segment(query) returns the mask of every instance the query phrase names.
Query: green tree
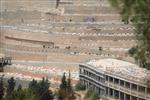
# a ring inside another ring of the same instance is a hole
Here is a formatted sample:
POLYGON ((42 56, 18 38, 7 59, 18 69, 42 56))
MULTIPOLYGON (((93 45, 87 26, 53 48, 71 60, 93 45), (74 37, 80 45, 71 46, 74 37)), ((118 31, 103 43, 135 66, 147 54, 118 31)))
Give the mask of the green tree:
POLYGON ((71 100, 75 99, 74 93, 71 82, 71 75, 69 71, 69 76, 67 80, 66 77, 65 72, 63 75, 61 81, 60 87, 58 93, 58 99, 61 100, 71 100))
POLYGON ((37 81, 33 79, 29 84, 29 88, 33 93, 36 97, 37 100, 53 100, 54 96, 51 90, 49 90, 50 84, 48 80, 48 79, 43 78, 41 81, 37 82, 37 81))
POLYGON ((53 92, 50 90, 48 90, 44 92, 40 100, 53 100, 54 98, 53 92))
POLYGON ((3 82, 3 77, 1 77, 0 80, 0 100, 2 99, 4 95, 4 89, 5 91, 4 87, 3 82))
POLYGON ((15 88, 16 82, 12 76, 8 81, 7 92, 8 95, 12 93, 13 92, 15 88))
POLYGON ((21 91, 22 90, 22 86, 23 85, 19 84, 17 90, 17 91, 21 91))
POLYGON ((15 89, 15 83, 16 83, 14 79, 15 78, 10 78, 8 81, 7 91, 7 95, 4 98, 4 100, 53 100, 54 98, 53 92, 50 89, 49 91, 50 84, 48 80, 48 79, 43 78, 41 81, 37 82, 37 81, 33 79, 29 84, 29 87, 25 89, 22 89, 21 83, 20 85, 19 85, 17 89, 15 89))
POLYGON ((83 82, 79 81, 76 85, 75 87, 76 91, 80 91, 81 89, 81 91, 86 89, 85 84, 84 86, 83 82))
POLYGON ((37 89, 37 82, 34 78, 29 84, 29 89, 33 91, 33 93, 36 93, 37 89))
POLYGON ((68 99, 71 100, 75 99, 74 93, 71 82, 71 75, 69 70, 69 76, 67 82, 67 91, 68 99))
POLYGON ((12 95, 14 91, 16 83, 16 82, 12 76, 10 79, 8 79, 7 83, 8 81, 7 89, 6 98, 5 96, 6 100, 13 100, 13 95, 12 95))
POLYGON ((60 87, 58 95, 58 99, 60 100, 64 100, 67 94, 66 95, 67 85, 66 76, 64 72, 62 79, 61 78, 61 82, 60 87))
POLYGON ((133 47, 129 50, 129 54, 132 56, 134 56, 134 54, 138 51, 137 48, 138 47, 133 47))
POLYGON ((100 98, 99 94, 95 92, 94 91, 91 99, 92 100, 99 100, 100 98))
POLYGON ((39 82, 37 86, 39 87, 37 90, 37 94, 40 100, 43 100, 51 98, 51 100, 53 99, 52 91, 49 91, 50 84, 48 80, 48 79, 43 78, 42 81, 39 82))
POLYGON ((84 98, 87 100, 99 100, 100 98, 99 94, 98 93, 94 91, 90 88, 90 90, 89 88, 84 98))
POLYGON ((66 90, 67 89, 67 85, 66 76, 64 72, 61 82, 60 87, 61 89, 66 90))
POLYGON ((146 67, 144 68, 150 69, 150 38, 150 7, 150 0, 110 0, 111 4, 118 10, 119 8, 120 13, 122 16, 123 21, 128 24, 129 23, 131 22, 134 26, 135 27, 135 31, 137 38, 138 42, 137 43, 137 47, 136 45, 137 51, 133 54, 134 56, 132 57, 134 57, 141 67, 146 67))
POLYGON ((12 93, 12 99, 15 100, 25 100, 26 94, 23 93, 25 92, 23 92, 21 84, 20 83, 18 87, 16 91, 15 89, 12 93))

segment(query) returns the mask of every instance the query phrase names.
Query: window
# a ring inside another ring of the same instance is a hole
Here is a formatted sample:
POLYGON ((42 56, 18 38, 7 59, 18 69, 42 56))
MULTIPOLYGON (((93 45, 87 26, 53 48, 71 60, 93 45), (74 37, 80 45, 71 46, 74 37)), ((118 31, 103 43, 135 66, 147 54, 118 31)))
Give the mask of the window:
POLYGON ((106 81, 108 81, 108 76, 106 76, 106 81))
POLYGON ((150 94, 150 88, 147 88, 147 93, 150 94))

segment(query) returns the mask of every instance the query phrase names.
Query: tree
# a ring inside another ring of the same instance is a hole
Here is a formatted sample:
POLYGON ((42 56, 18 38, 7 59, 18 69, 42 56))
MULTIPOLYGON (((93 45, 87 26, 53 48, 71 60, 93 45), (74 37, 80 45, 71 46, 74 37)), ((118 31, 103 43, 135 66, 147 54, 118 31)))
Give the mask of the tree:
POLYGON ((61 82, 60 87, 61 89, 66 90, 67 89, 67 85, 66 76, 64 72, 61 82))
POLYGON ((21 91, 22 89, 22 85, 20 83, 17 89, 17 91, 21 91))
POLYGON ((88 100, 99 100, 100 97, 98 93, 94 91, 90 88, 90 90, 89 88, 84 98, 88 100))
POLYGON ((10 79, 8 79, 7 83, 8 81, 7 89, 7 93, 5 98, 7 99, 5 100, 13 100, 13 93, 15 88, 16 82, 12 76, 10 79))
POLYGON ((99 94, 97 92, 93 92, 93 94, 91 100, 99 100, 100 98, 99 94))
POLYGON ((58 93, 59 91, 58 95, 58 99, 61 100, 74 100, 75 98, 74 93, 71 82, 71 75, 69 71, 69 76, 67 80, 66 77, 65 72, 63 75, 61 81, 60 87, 58 93))
MULTIPOLYGON (((48 79, 43 78, 41 81, 37 82, 37 81, 33 79, 29 84, 29 87, 25 89, 22 89, 22 87, 20 83, 17 89, 15 89, 15 83, 16 83, 13 77, 9 79, 8 82, 7 90, 7 94, 4 98, 4 100, 53 100, 54 98, 53 92, 50 89, 49 91, 50 84, 48 80, 48 79)), ((0 87, 2 86, 1 84, 1 80, 0 83, 0 87)))
POLYGON ((29 84, 29 89, 32 90, 33 93, 36 93, 37 89, 36 91, 37 87, 37 82, 34 78, 29 84))
POLYGON ((71 79, 71 75, 69 71, 69 77, 67 83, 67 88, 68 92, 72 92, 73 91, 72 88, 71 79))
POLYGON ((50 90, 46 90, 48 91, 45 91, 40 100, 53 100, 54 98, 53 92, 50 90))
POLYGON ((7 92, 8 96, 9 95, 13 92, 15 88, 16 82, 12 76, 8 81, 7 92))
MULTIPOLYGON (((39 87, 37 91, 37 94, 40 99, 41 100, 49 99, 49 98, 53 98, 52 91, 49 91, 49 88, 50 84, 48 80, 48 79, 43 78, 42 81, 39 82, 37 86, 39 87), (49 94, 50 93, 52 94, 49 94)), ((51 100, 52 100, 53 99, 51 99, 51 100)))
POLYGON ((137 51, 137 47, 133 47, 128 51, 131 56, 135 56, 134 55, 137 51))
POLYGON ((134 54, 134 56, 133 56, 139 64, 140 66, 145 68, 150 69, 150 65, 149 67, 150 61, 150 30, 150 12, 149 14, 150 8, 150 0, 110 0, 111 4, 116 8, 119 9, 120 13, 122 16, 123 21, 129 23, 131 22, 134 25, 135 29, 136 36, 138 41, 136 46, 137 50, 134 54))
POLYGON ((65 98, 67 94, 66 95, 67 85, 66 76, 64 72, 62 79, 61 78, 61 82, 60 87, 58 95, 58 99, 61 100, 65 99, 65 98))
POLYGON ((82 83, 84 82, 79 81, 76 85, 75 87, 76 91, 85 90, 86 88, 84 84, 82 83))
POLYGON ((15 100, 25 100, 26 94, 23 93, 25 92, 23 92, 21 84, 20 83, 18 87, 16 91, 15 89, 12 93, 12 99, 15 100))
POLYGON ((3 79, 3 77, 1 77, 0 80, 0 100, 3 98, 4 92, 5 88, 4 90, 3 79))
POLYGON ((74 92, 72 88, 71 79, 71 75, 69 70, 69 75, 67 83, 67 91, 68 99, 71 100, 75 99, 74 92))
POLYGON ((43 78, 41 81, 37 82, 37 81, 33 79, 29 84, 29 88, 33 93, 35 95, 37 100, 53 100, 54 97, 52 92, 53 91, 49 90, 50 84, 48 80, 48 79, 43 78))

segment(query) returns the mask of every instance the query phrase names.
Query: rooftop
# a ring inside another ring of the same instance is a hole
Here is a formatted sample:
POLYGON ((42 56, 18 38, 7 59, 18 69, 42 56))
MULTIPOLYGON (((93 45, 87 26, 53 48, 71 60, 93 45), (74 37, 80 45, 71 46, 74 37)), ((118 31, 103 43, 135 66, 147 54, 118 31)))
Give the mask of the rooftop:
POLYGON ((137 65, 132 63, 120 60, 114 59, 110 59, 110 58, 108 59, 92 60, 88 62, 87 63, 87 64, 95 67, 102 71, 107 72, 114 74, 116 74, 122 77, 128 78, 128 79, 130 78, 131 80, 138 81, 142 82, 147 80, 149 76, 150 72, 150 71, 146 70, 148 69, 141 68, 137 65))

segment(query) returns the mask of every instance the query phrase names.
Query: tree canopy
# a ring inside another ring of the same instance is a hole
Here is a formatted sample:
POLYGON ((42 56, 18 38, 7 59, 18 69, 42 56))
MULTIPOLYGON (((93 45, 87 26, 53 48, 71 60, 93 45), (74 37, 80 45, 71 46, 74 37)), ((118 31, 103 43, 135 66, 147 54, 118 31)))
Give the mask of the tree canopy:
POLYGON ((67 80, 66 77, 65 72, 63 75, 61 81, 60 87, 58 93, 58 99, 61 100, 74 100, 75 98, 74 93, 71 82, 71 75, 69 71, 69 76, 67 80))
POLYGON ((33 79, 29 84, 29 86, 30 87, 26 88, 23 89, 21 84, 20 83, 16 89, 16 82, 14 78, 12 77, 7 81, 8 85, 6 86, 7 90, 6 92, 5 89, 5 88, 3 84, 3 78, 0 79, 0 100, 53 100, 54 98, 53 92, 50 90, 49 89, 50 84, 48 80, 48 79, 43 78, 42 80, 37 82, 37 81, 33 79), (4 95, 5 94, 7 95, 4 95))
POLYGON ((99 100, 100 99, 100 95, 92 89, 90 88, 89 88, 84 98, 86 100, 99 100))
POLYGON ((29 88, 33 93, 36 97, 37 100, 53 100, 54 97, 52 91, 50 90, 49 89, 50 84, 48 80, 48 79, 43 78, 41 81, 37 82, 37 81, 33 79, 29 84, 29 88))
POLYGON ((110 0, 111 4, 118 10, 119 8, 119 11, 122 17, 123 21, 127 24, 132 23, 135 28, 135 32, 137 37, 138 43, 137 41, 137 46, 133 48, 132 49, 129 53, 136 59, 141 67, 144 67, 150 70, 150 0, 110 0), (136 52, 130 52, 134 50, 136 52))
POLYGON ((4 89, 5 91, 3 81, 3 77, 1 77, 0 80, 0 100, 3 98, 4 94, 4 89))

